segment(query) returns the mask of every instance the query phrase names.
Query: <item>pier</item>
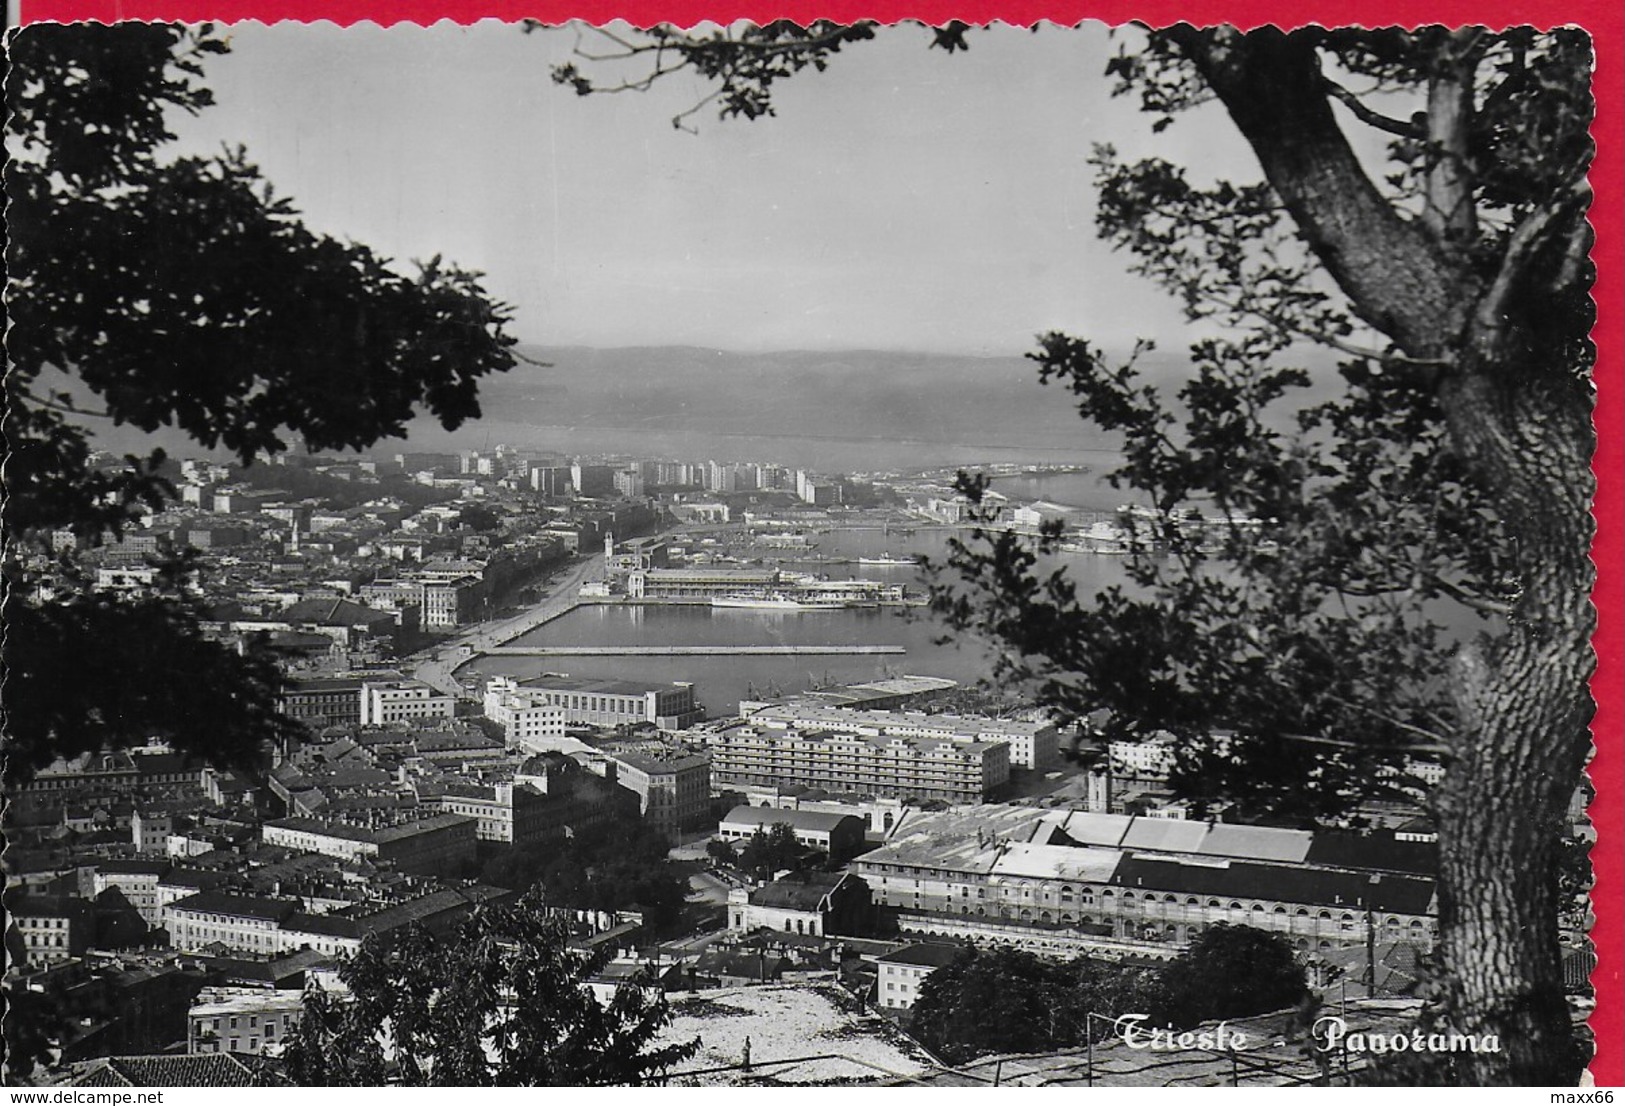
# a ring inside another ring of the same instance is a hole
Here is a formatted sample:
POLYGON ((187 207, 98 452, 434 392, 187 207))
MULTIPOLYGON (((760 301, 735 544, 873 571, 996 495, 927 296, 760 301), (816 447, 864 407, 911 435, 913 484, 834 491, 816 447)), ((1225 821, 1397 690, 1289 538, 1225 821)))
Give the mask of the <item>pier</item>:
POLYGON ((486 656, 821 656, 900 655, 907 653, 905 647, 897 645, 853 644, 754 645, 723 644, 719 645, 614 646, 486 646, 478 649, 478 654, 486 656))

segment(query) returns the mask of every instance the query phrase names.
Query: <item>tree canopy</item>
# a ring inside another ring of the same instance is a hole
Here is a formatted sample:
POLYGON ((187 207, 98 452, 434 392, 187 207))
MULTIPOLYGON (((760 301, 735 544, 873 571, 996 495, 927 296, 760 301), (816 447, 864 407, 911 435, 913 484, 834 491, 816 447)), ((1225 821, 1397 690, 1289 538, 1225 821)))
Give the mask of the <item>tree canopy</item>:
POLYGON ((955 961, 932 972, 922 985, 907 1025, 920 1041, 948 1063, 963 1063, 978 1056, 1003 1052, 1040 1052, 1074 1047, 1113 1035, 1118 1017, 1143 1014, 1147 1027, 1191 1028, 1206 1023, 1296 1008, 1307 996, 1306 975, 1288 939, 1248 926, 1220 925, 1204 930, 1176 959, 1157 966, 1134 966, 1085 958, 1061 962, 1011 948, 965 949, 955 961))
POLYGON ((1205 1022, 1269 1013, 1298 1006, 1308 994, 1305 967, 1298 962, 1290 941, 1281 935, 1246 926, 1219 924, 1203 930, 1177 958, 1161 968, 1158 974, 1160 1017, 1176 1028, 1192 1027, 1205 1022))
POLYGON ((1110 1035, 1113 1019, 1126 1014, 1157 1011, 1160 993, 1155 970, 1083 959, 1064 963, 1012 948, 967 949, 952 963, 935 970, 925 979, 908 1021, 909 1031, 948 1064, 963 1063, 983 1055, 1004 1052, 1039 1052, 1072 1047, 1110 1035))
MULTIPOLYGON (((1154 388, 1128 358, 1073 335, 1043 334, 1033 354, 1040 379, 1069 389, 1083 418, 1121 436, 1126 461, 1113 480, 1149 501, 1129 567, 1136 588, 1086 597, 1046 559, 1058 533, 1033 544, 1005 531, 992 517, 941 566, 932 605, 951 627, 998 641, 998 677, 1023 682, 1064 715, 1109 708, 1116 737, 1167 731, 1181 738, 1174 785, 1191 799, 1233 799, 1245 813, 1312 825, 1388 793, 1410 757, 1442 763, 1446 778, 1430 799, 1440 829, 1440 992, 1427 1017, 1442 1027, 1511 1042, 1499 1054, 1454 1055, 1428 1077, 1468 1083, 1570 1083, 1580 1070, 1558 968, 1558 844, 1589 747, 1591 459, 1589 199, 1591 42, 1580 29, 1177 27, 1127 34, 1104 75, 1137 101, 1158 133, 1204 103, 1222 107, 1259 165, 1258 179, 1220 181, 1161 157, 1125 162, 1104 142, 1096 151, 1099 232, 1215 335, 1190 346, 1190 380, 1172 397, 1154 388), (1317 405, 1303 400, 1310 346, 1341 357, 1339 394, 1317 405)), ((596 65, 646 68, 642 78, 595 81, 570 64, 554 73, 581 93, 635 89, 682 70, 710 78, 721 116, 770 116, 773 86, 876 34, 873 25, 771 25, 613 39, 596 65)), ((953 53, 974 47, 971 29, 957 22, 934 30, 932 45, 953 53)), ((974 500, 986 485, 967 475, 961 487, 974 500)))
POLYGON ((610 960, 611 950, 579 951, 570 946, 568 925, 548 914, 539 894, 531 894, 509 906, 480 908, 454 935, 439 940, 416 928, 389 942, 370 937, 338 973, 346 991, 330 993, 313 984, 307 991, 297 1032, 284 1054, 290 1077, 301 1086, 604 1086, 641 1084, 695 1053, 697 1042, 657 1043, 670 1018, 664 995, 656 988, 622 983, 608 1002, 600 1002, 586 982, 610 960))
POLYGON ((161 449, 109 463, 98 456, 93 425, 180 430, 204 448, 229 450, 244 465, 299 444, 315 449, 361 448, 404 431, 414 412, 427 411, 449 429, 479 414, 478 380, 514 364, 505 308, 485 295, 477 276, 435 258, 405 273, 367 248, 310 232, 237 148, 212 157, 169 157, 171 113, 204 111, 212 101, 202 66, 228 46, 211 28, 126 23, 31 26, 11 36, 7 78, 7 218, 6 559, 7 779, 23 779, 52 760, 162 735, 181 750, 227 763, 248 764, 263 741, 287 736, 287 724, 275 711, 276 658, 261 651, 242 656, 201 638, 185 586, 191 564, 171 556, 153 594, 133 599, 100 591, 56 533, 91 547, 113 540, 173 497, 161 449))

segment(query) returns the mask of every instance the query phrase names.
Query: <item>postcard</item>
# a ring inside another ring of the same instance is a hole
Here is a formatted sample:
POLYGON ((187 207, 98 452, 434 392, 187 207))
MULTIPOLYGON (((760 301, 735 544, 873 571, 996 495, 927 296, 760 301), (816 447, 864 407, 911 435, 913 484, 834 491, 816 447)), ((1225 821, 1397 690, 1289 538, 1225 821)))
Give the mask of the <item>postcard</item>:
POLYGON ((1551 1101, 1600 1102, 1620 1080, 1620 66, 1625 16, 1496 4, 1329 10, 1159 2, 1024 10, 440 9, 24 2, 7 39, 6 1080, 17 1101, 84 1088, 737 1087, 1550 1087, 1551 1101))

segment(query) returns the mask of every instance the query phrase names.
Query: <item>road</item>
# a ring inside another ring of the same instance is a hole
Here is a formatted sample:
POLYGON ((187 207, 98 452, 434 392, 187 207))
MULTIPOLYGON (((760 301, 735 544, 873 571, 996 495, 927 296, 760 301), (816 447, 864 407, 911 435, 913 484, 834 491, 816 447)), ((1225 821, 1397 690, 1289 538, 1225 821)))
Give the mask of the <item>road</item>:
POLYGON ((584 558, 552 583, 539 603, 518 615, 473 626, 461 633, 407 659, 408 674, 446 694, 461 698, 467 695, 455 675, 455 670, 471 658, 465 647, 475 654, 519 636, 567 612, 579 603, 579 589, 584 582, 602 580, 606 568, 602 556, 591 555, 584 558))

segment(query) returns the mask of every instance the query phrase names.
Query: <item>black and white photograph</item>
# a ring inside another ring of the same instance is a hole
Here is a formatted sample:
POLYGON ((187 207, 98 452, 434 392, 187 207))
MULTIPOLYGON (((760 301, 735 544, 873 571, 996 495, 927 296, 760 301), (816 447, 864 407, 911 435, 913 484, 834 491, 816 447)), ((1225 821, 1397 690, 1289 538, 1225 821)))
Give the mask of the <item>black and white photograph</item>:
POLYGON ((1598 1020, 1594 937, 1592 779, 1595 734, 1593 204, 1595 40, 1582 25, 1277 26, 835 22, 656 25, 482 21, 460 24, 38 22, 7 32, 4 548, 5 1062, 12 1102, 166 1102, 160 1097, 29 1099, 27 1090, 336 1087, 990 1088, 1593 1086, 1619 1067, 1618 1010, 1598 1020))

